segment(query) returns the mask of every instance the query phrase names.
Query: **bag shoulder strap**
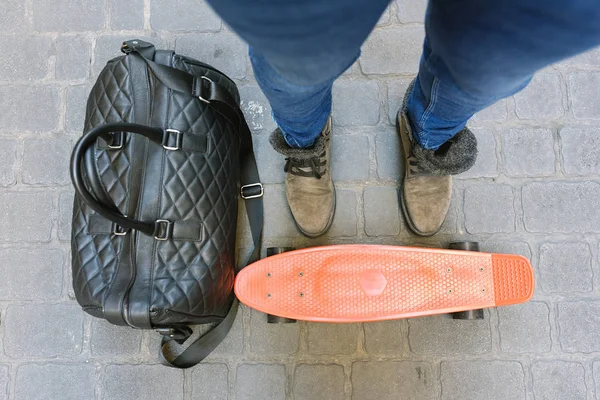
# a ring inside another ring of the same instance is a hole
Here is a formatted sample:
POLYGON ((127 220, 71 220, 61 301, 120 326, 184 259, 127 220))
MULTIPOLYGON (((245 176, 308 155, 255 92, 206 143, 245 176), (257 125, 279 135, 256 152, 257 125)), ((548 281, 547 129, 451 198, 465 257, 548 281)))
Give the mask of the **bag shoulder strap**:
MULTIPOLYGON (((263 188, 261 184, 253 148, 251 133, 238 103, 225 87, 214 82, 206 77, 197 77, 175 68, 157 63, 148 58, 149 54, 154 54, 152 44, 139 40, 123 42, 122 50, 125 54, 141 57, 160 82, 172 90, 192 96, 206 103, 215 111, 222 115, 237 127, 241 138, 240 157, 240 166, 241 196, 244 200, 253 241, 253 249, 244 266, 258 259, 260 254, 264 214, 263 201, 263 188)), ((164 337, 161 344, 160 358, 162 363, 168 366, 179 368, 189 368, 199 363, 211 353, 226 337, 234 322, 239 304, 235 298, 225 318, 211 329, 191 344, 178 356, 172 360, 168 360, 166 355, 169 346, 173 346, 177 343, 174 338, 164 337)))

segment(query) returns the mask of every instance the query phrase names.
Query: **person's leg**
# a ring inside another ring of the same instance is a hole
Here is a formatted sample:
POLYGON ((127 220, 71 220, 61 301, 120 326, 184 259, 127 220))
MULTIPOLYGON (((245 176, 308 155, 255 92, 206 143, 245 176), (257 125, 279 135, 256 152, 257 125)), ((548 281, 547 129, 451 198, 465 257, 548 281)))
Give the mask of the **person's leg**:
POLYGON ((438 231, 445 219, 452 191, 451 176, 469 169, 476 159, 476 140, 465 124, 475 113, 523 89, 536 71, 562 59, 582 52, 600 44, 600 3, 596 0, 550 0, 542 3, 537 0, 506 0, 497 2, 473 0, 430 0, 426 18, 426 38, 418 76, 406 95, 404 104, 398 116, 398 124, 405 154, 406 171, 402 185, 402 208, 409 226, 418 235, 431 235, 438 231))
POLYGON ((273 116, 289 144, 295 147, 309 147, 318 136, 325 124, 331 111, 331 90, 333 82, 358 58, 361 46, 375 25, 390 0, 265 0, 261 1, 229 0, 209 0, 210 5, 239 36, 249 44, 251 60, 255 76, 273 111, 273 116))
POLYGON ((295 222, 302 233, 310 237, 320 236, 328 230, 332 222, 335 208, 335 191, 330 172, 330 150, 332 95, 332 83, 358 58, 362 44, 376 24, 390 0, 260 0, 256 1, 238 0, 208 0, 215 10, 250 47, 250 56, 256 80, 270 103, 278 128, 269 138, 274 149, 286 157, 286 197, 295 222))
POLYGON ((600 2, 596 0, 514 0, 492 1, 466 0, 430 0, 426 20, 427 38, 425 42, 417 82, 408 102, 408 116, 417 140, 424 148, 435 149, 462 130, 473 115, 501 99, 512 95, 526 87, 535 72, 562 59, 578 54, 600 44, 600 2))

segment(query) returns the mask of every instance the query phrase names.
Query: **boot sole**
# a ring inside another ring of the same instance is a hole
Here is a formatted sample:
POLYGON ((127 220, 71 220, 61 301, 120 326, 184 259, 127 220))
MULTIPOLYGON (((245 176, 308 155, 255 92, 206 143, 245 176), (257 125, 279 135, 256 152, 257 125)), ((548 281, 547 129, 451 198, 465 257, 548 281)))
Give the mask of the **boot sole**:
POLYGON ((447 217, 447 214, 444 218, 444 220, 438 229, 432 232, 423 232, 417 229, 413 223, 407 210, 404 196, 403 192, 404 188, 404 184, 406 173, 406 167, 407 169, 404 147, 403 142, 401 137, 402 133, 401 134, 400 120, 402 109, 400 109, 397 114, 396 121, 396 125, 397 133, 400 139, 401 155, 403 159, 403 170, 401 175, 400 173, 400 191, 399 189, 400 204, 406 223, 411 232, 418 236, 425 237, 429 237, 433 236, 438 233, 441 229, 447 217))

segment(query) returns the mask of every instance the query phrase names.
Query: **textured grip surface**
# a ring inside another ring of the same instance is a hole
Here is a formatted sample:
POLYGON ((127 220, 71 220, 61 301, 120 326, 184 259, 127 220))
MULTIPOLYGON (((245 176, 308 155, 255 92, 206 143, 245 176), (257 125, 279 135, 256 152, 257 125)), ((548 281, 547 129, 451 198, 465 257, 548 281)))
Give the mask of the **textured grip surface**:
POLYGON ((532 268, 528 260, 522 256, 512 255, 505 255, 493 254, 492 258, 494 277, 495 305, 500 306, 520 303, 528 301, 532 297, 534 288, 534 281, 532 268))

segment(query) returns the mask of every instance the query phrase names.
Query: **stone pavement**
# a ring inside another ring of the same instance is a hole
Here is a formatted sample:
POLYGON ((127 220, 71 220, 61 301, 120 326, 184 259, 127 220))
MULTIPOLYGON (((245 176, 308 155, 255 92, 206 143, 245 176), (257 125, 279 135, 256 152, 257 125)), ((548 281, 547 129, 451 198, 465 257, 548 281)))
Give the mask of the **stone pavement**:
POLYGON ((283 161, 268 146, 267 135, 274 127, 267 104, 252 75, 245 45, 199 0, 168 1, 164 0, 0 0, 0 399, 82 400, 93 399, 357 399, 600 399, 600 211, 600 51, 593 51, 538 72, 528 89, 478 114, 471 124, 480 141, 480 158, 475 168, 457 179, 451 211, 442 233, 430 239, 417 239, 407 231, 397 207, 398 156, 394 117, 406 87, 416 71, 423 31, 424 1, 398 0, 392 4, 363 48, 363 57, 335 84, 335 126, 333 171, 338 191, 338 212, 328 237, 310 241, 299 236, 284 204, 283 161), (90 86, 108 58, 117 54, 122 39, 150 37, 158 47, 168 47, 218 66, 239 83, 266 187, 265 244, 304 246, 327 243, 374 243, 439 246, 458 239, 480 240, 484 251, 515 252, 532 258, 536 270, 537 286, 534 301, 524 305, 486 311, 485 321, 455 321, 442 316, 380 323, 341 325, 303 323, 270 327, 262 314, 244 308, 226 342, 203 364, 184 372, 163 367, 157 364, 158 335, 113 326, 85 315, 74 301, 70 278, 70 214, 73 194, 67 168, 71 147, 81 134, 84 107, 90 86))

